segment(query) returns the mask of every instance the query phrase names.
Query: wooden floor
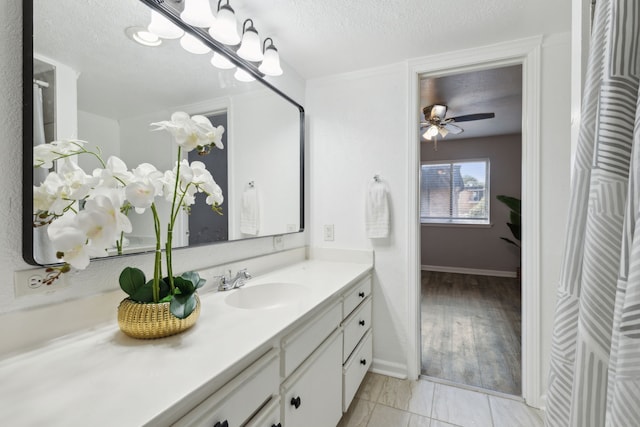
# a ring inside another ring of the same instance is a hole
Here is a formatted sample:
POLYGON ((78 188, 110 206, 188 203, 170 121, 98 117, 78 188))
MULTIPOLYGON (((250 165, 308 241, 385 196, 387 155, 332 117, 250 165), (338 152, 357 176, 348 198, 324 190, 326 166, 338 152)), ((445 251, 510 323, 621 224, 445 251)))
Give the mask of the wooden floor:
POLYGON ((515 395, 521 395, 521 300, 520 283, 518 279, 423 271, 421 284, 422 292, 421 302, 422 318, 422 374, 454 382, 515 395))

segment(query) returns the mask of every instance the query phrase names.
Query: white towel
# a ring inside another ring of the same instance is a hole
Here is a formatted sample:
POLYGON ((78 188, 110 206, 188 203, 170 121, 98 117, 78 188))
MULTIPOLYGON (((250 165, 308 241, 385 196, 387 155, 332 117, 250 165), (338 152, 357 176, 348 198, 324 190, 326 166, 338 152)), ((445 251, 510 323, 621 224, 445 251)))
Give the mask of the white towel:
POLYGON ((259 196, 256 187, 250 187, 243 191, 240 220, 240 229, 241 233, 249 235, 257 235, 259 230, 259 223, 260 219, 259 210, 259 196))
POLYGON ((384 183, 380 182, 372 182, 369 186, 367 193, 365 213, 366 219, 365 218, 366 233, 368 238, 388 238, 390 225, 389 220, 389 211, 387 193, 384 183))

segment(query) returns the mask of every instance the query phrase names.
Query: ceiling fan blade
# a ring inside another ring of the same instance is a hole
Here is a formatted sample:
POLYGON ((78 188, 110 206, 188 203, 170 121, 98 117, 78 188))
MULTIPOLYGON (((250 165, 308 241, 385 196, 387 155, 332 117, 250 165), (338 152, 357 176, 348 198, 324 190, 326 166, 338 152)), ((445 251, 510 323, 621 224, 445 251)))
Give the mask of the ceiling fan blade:
POLYGON ((455 135, 460 134, 463 132, 463 129, 457 126, 450 123, 448 123, 443 126, 443 127, 450 133, 455 135))
POLYGON ((493 118, 495 117, 495 113, 491 112, 492 113, 482 113, 472 114, 454 117, 447 119, 453 122, 462 122, 480 120, 486 119, 493 118))

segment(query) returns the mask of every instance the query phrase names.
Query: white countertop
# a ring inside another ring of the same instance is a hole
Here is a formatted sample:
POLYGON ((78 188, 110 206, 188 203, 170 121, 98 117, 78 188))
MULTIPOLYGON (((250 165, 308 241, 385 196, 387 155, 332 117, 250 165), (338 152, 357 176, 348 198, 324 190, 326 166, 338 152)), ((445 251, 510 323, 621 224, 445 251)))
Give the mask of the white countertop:
POLYGON ((303 284, 309 291, 300 302, 280 308, 247 310, 232 307, 223 300, 229 295, 242 289, 225 292, 209 292, 201 295, 202 313, 195 326, 182 334, 157 340, 137 340, 126 336, 113 324, 58 339, 40 348, 0 360, 0 399, 2 425, 11 426, 140 426, 155 419, 155 426, 165 413, 168 420, 196 405, 202 398, 194 392, 205 390, 238 362, 286 331, 324 302, 339 294, 348 286, 367 274, 372 264, 310 260, 254 278, 247 283, 246 288, 272 282, 303 284))

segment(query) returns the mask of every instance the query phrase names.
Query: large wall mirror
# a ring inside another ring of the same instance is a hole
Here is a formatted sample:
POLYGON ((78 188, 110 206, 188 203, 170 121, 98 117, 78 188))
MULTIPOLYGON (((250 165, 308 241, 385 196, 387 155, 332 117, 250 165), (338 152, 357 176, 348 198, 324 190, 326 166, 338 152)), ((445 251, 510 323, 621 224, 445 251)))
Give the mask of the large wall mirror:
MULTIPOLYGON (((128 37, 127 28, 148 26, 151 8, 141 0, 100 1, 96 0, 24 0, 25 49, 24 80, 24 259, 31 264, 47 265, 58 262, 47 242, 46 230, 33 227, 33 187, 42 181, 43 175, 33 175, 33 145, 64 139, 86 140, 90 147, 99 146, 105 158, 114 154, 125 161, 130 169, 146 161, 161 170, 171 169, 176 161, 176 151, 168 133, 151 131, 150 123, 166 120, 176 111, 205 115, 216 125, 225 126, 224 149, 207 156, 207 166, 224 193, 223 216, 214 215, 206 205, 202 212, 196 204, 189 215, 183 213, 174 237, 174 247, 189 246, 303 231, 303 108, 261 78, 251 82, 242 82, 234 79, 234 70, 221 70, 211 65, 212 52, 199 55, 186 52, 177 40, 164 40, 160 46, 152 47, 140 45, 128 37), (255 196, 257 211, 243 217, 243 202, 255 196), (243 222, 246 217, 254 218, 248 227, 243 222)), ((129 213, 134 231, 126 236, 124 254, 153 250, 152 221, 144 217, 129 213)), ((88 172, 98 166, 80 158, 79 165, 88 172)), ((163 5, 181 8, 181 1, 166 0, 163 5)))

